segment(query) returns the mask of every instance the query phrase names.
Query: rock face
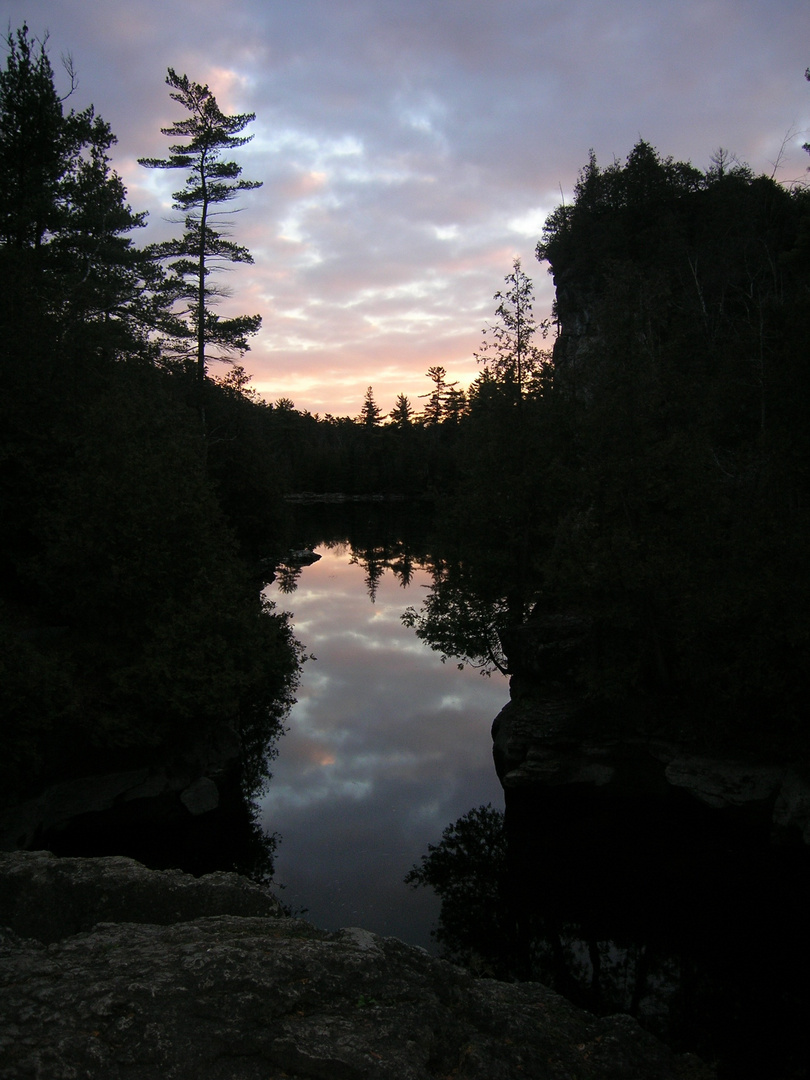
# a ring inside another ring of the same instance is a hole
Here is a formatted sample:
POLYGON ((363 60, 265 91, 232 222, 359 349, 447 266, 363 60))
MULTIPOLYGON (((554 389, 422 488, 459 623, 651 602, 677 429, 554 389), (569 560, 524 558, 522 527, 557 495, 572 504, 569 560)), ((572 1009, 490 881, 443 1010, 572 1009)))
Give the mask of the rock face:
POLYGON ((111 812, 123 817, 129 812, 164 817, 181 809, 185 815, 200 816, 217 808, 220 802, 220 788, 240 762, 241 745, 238 733, 226 725, 199 744, 168 760, 140 768, 77 778, 54 784, 27 801, 12 807, 0 808, 0 850, 50 845, 54 837, 80 817, 111 812))
POLYGON ((510 701, 494 721, 492 730, 495 765, 504 790, 555 788, 580 784, 608 795, 672 796, 676 791, 714 809, 746 815, 766 823, 779 840, 800 840, 810 846, 810 764, 790 762, 753 763, 749 761, 703 757, 671 740, 651 738, 591 715, 577 692, 573 672, 581 650, 587 647, 588 625, 576 618, 560 617, 531 621, 502 635, 511 674, 510 701))
POLYGON ((216 873, 197 878, 178 870, 152 871, 132 859, 121 857, 59 859, 47 852, 0 853, 0 924, 11 928, 20 938, 30 938, 49 944, 91 929, 98 923, 123 922, 165 925, 219 915, 283 917, 283 908, 271 892, 234 873, 216 873))
POLYGON ((217 1080, 418 1080, 451 1076, 459 1080, 549 1080, 709 1078, 712 1074, 693 1058, 675 1056, 625 1015, 596 1019, 539 984, 514 985, 478 979, 415 948, 356 929, 328 932, 282 915, 274 898, 264 889, 226 873, 193 880, 178 872, 153 872, 125 858, 58 860, 44 852, 0 854, 0 922, 11 926, 0 933, 0 1077, 4 1079, 82 1077, 217 1080))

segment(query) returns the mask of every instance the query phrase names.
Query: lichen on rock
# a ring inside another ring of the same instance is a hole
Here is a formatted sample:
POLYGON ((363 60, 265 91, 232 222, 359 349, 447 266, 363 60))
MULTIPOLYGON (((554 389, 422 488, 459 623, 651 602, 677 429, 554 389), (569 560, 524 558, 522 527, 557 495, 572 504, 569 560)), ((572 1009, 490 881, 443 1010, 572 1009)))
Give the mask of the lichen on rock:
POLYGON ((626 1016, 595 1018, 540 984, 510 984, 481 979, 402 942, 355 929, 329 932, 281 914, 269 891, 228 873, 193 880, 178 872, 157 873, 126 859, 56 859, 44 852, 0 854, 0 921, 11 925, 0 937, 0 1077, 4 1079, 82 1077, 217 1080, 415 1080, 451 1076, 459 1080, 571 1080, 639 1080, 643 1078, 705 1080, 713 1075, 695 1058, 676 1056, 626 1016), (37 927, 27 908, 51 912, 37 927), (104 920, 75 932, 99 916, 104 920))

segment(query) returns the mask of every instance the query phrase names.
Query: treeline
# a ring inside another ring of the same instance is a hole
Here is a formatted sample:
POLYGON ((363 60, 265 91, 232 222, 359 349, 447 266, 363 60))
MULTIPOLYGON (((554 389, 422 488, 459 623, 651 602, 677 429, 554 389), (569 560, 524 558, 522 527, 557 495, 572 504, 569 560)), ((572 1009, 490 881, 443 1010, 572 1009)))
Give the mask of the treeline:
POLYGON ((466 395, 445 381, 446 371, 439 367, 428 370, 434 385, 427 408, 417 413, 406 395, 399 395, 395 409, 385 418, 374 400, 373 387, 368 388, 360 413, 354 417, 319 416, 295 409, 293 402, 285 398, 265 407, 264 427, 286 490, 296 492, 341 492, 351 495, 381 495, 436 496, 453 488, 459 474, 455 455, 460 423, 467 409, 466 395))
MULTIPOLYGON (((50 780, 104 768, 130 768, 154 753, 166 755, 228 724, 240 731, 257 778, 296 682, 300 654, 286 619, 260 600, 260 558, 273 559, 283 541, 276 472, 255 407, 233 376, 219 385, 196 369, 199 325, 205 326, 204 347, 224 337, 211 308, 213 285, 192 275, 182 251, 167 265, 165 251, 137 247, 132 239, 145 219, 128 206, 125 188, 108 160, 115 136, 91 108, 76 113, 57 91, 47 49, 23 28, 8 35, 6 65, 0 73, 0 740, 0 790, 5 801, 20 798, 50 780)), ((216 239, 211 223, 201 231, 199 210, 190 205, 185 228, 210 246, 216 239)), ((194 175, 194 152, 184 164, 194 175)))
POLYGON ((215 270, 222 260, 251 260, 218 226, 219 205, 256 186, 227 155, 243 144, 250 116, 224 117, 208 90, 169 70, 169 93, 187 115, 165 132, 174 141, 165 159, 143 159, 148 167, 182 170, 187 179, 174 199, 184 218, 182 236, 155 247, 135 245, 145 217, 132 210, 108 155, 115 136, 92 108, 76 113, 58 93, 46 48, 23 29, 9 35, 0 84, 0 706, 3 723, 2 779, 7 798, 76 766, 134 759, 228 721, 267 740, 294 685, 298 654, 287 621, 259 601, 260 565, 275 566, 288 541, 283 495, 298 491, 433 496, 455 558, 437 561, 433 601, 414 624, 447 653, 498 664, 497 628, 537 612, 574 614, 590 626, 590 645, 576 679, 593 701, 637 704, 646 716, 671 706, 709 730, 796 735, 803 727, 807 658, 810 272, 810 193, 786 188, 719 154, 707 172, 665 158, 641 141, 624 162, 602 167, 592 157, 578 181, 574 201, 552 213, 537 251, 556 281, 553 354, 544 347, 549 325, 534 319, 531 280, 517 261, 507 276, 479 355, 481 375, 463 390, 439 366, 429 369, 423 407, 401 395, 388 417, 377 406, 370 386, 355 418, 310 415, 286 398, 267 405, 253 392, 240 362, 259 316, 218 317, 215 270), (213 356, 238 361, 215 380, 207 368, 213 356))
MULTIPOLYGON (((624 162, 602 168, 593 156, 579 178, 574 201, 551 214, 536 252, 555 278, 557 334, 552 361, 530 388, 519 387, 516 363, 484 374, 461 425, 460 480, 451 516, 470 565, 488 566, 499 583, 501 624, 524 614, 574 616, 589 628, 588 647, 575 675, 581 689, 592 701, 637 714, 652 726, 774 748, 807 739, 805 692, 808 684, 810 575, 807 558, 810 547, 810 364, 810 191, 805 185, 788 189, 719 153, 707 172, 661 156, 641 141, 624 162)), ((437 602, 421 626, 425 636, 436 636, 464 611, 463 596, 448 570, 445 603, 437 602)), ((516 362, 518 337, 512 327, 512 359, 516 362)))

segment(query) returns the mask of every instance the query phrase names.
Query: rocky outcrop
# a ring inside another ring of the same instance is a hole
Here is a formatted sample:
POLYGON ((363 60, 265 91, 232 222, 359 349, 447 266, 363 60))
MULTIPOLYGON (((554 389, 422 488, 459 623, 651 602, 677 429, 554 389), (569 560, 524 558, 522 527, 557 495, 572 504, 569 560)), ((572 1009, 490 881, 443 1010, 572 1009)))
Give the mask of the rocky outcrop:
POLYGON ((416 948, 357 929, 328 932, 282 915, 269 892, 230 874, 194 880, 177 872, 152 872, 127 859, 59 860, 43 852, 0 854, 0 921, 12 926, 0 934, 0 1078, 96 1077, 147 1080, 271 1080, 418 1080, 451 1076, 459 1080, 564 1080, 652 1080, 709 1078, 712 1074, 693 1058, 676 1056, 625 1016, 596 1019, 539 984, 514 985, 479 979, 416 948))
POLYGON ((321 559, 322 556, 313 551, 311 548, 305 547, 306 548, 291 549, 282 561, 283 564, 289 566, 308 566, 321 559))
POLYGON ((773 828, 780 832, 793 832, 801 836, 805 844, 810 844, 810 768, 806 765, 754 764, 746 761, 720 760, 675 752, 668 748, 659 749, 657 756, 665 767, 664 774, 669 784, 681 788, 707 806, 723 809, 760 807, 770 818, 773 828))
POLYGON ((276 897, 268 890, 234 873, 212 873, 199 879, 178 870, 154 871, 126 857, 84 858, 58 858, 46 851, 0 854, 0 925, 12 928, 17 935, 49 944, 91 929, 98 923, 129 922, 164 925, 219 915, 280 917, 285 913, 276 897))
POLYGON ((588 640, 588 624, 577 617, 561 616, 531 621, 504 634, 502 643, 510 664, 510 701, 494 721, 492 731, 495 766, 505 791, 584 785, 605 795, 669 796, 677 792, 711 808, 767 822, 778 840, 800 840, 810 846, 810 762, 758 762, 701 755, 673 740, 640 735, 630 723, 623 724, 615 716, 608 721, 586 705, 576 688, 574 671, 588 640))
POLYGON ((163 818, 178 812, 195 817, 208 813, 220 805, 221 789, 239 765, 241 750, 240 737, 234 729, 224 725, 203 742, 174 757, 138 768, 80 777, 53 784, 25 802, 0 810, 0 851, 50 845, 54 837, 80 818, 113 812, 120 817, 137 815, 163 818))

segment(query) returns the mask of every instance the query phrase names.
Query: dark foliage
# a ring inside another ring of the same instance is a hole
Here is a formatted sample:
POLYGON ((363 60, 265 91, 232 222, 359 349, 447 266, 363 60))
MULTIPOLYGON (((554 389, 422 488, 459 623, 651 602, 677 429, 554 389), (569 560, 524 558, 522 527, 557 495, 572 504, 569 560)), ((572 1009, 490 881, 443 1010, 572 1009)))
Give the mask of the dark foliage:
POLYGON ((260 408, 234 386, 205 385, 219 440, 203 438, 198 411, 189 407, 188 378, 163 364, 151 336, 165 311, 163 277, 152 261, 132 246, 129 234, 143 223, 126 205, 126 192, 106 159, 114 136, 92 110, 65 113, 44 45, 33 40, 25 27, 7 38, 8 56, 0 78, 0 659, 1 779, 3 799, 14 800, 59 777, 136 763, 193 744, 225 724, 240 731, 246 750, 245 767, 254 790, 260 782, 296 682, 300 654, 286 619, 260 600, 258 574, 242 556, 273 556, 281 537, 274 483, 256 431, 260 408))
POLYGON ((438 844, 429 844, 427 854, 406 875, 405 882, 413 887, 430 886, 441 899, 439 925, 432 933, 447 959, 473 967, 481 974, 506 975, 501 968, 502 942, 507 930, 505 923, 506 839, 502 813, 489 804, 473 809, 445 829, 438 844))
POLYGON ((673 695, 714 723, 720 735, 794 736, 801 724, 808 673, 807 600, 808 494, 806 412, 810 399, 806 349, 808 277, 801 255, 810 209, 807 190, 788 190, 741 167, 716 166, 704 176, 688 165, 663 159, 641 142, 622 165, 601 170, 593 158, 580 179, 575 202, 552 215, 537 254, 549 261, 557 289, 558 340, 555 355, 555 387, 568 432, 568 476, 552 555, 542 565, 545 594, 559 604, 586 608, 597 622, 592 660, 582 675, 592 694, 614 698, 637 694, 673 695))
POLYGON ((810 399, 807 359, 810 191, 784 188, 719 155, 708 172, 664 158, 642 141, 623 163, 602 169, 592 157, 577 186, 575 201, 552 213, 537 253, 555 275, 557 335, 551 362, 538 352, 532 379, 518 379, 519 358, 534 346, 518 332, 534 328, 530 284, 516 266, 498 307, 488 365, 473 385, 462 421, 452 434, 452 496, 443 506, 444 537, 453 544, 454 561, 441 571, 422 610, 407 617, 443 654, 487 666, 493 663, 498 632, 536 612, 585 618, 593 630, 578 676, 580 691, 608 715, 617 707, 662 731, 685 724, 705 742, 777 754, 807 743, 804 697, 810 671, 806 611, 810 597, 806 555, 810 538, 807 415, 810 399))

